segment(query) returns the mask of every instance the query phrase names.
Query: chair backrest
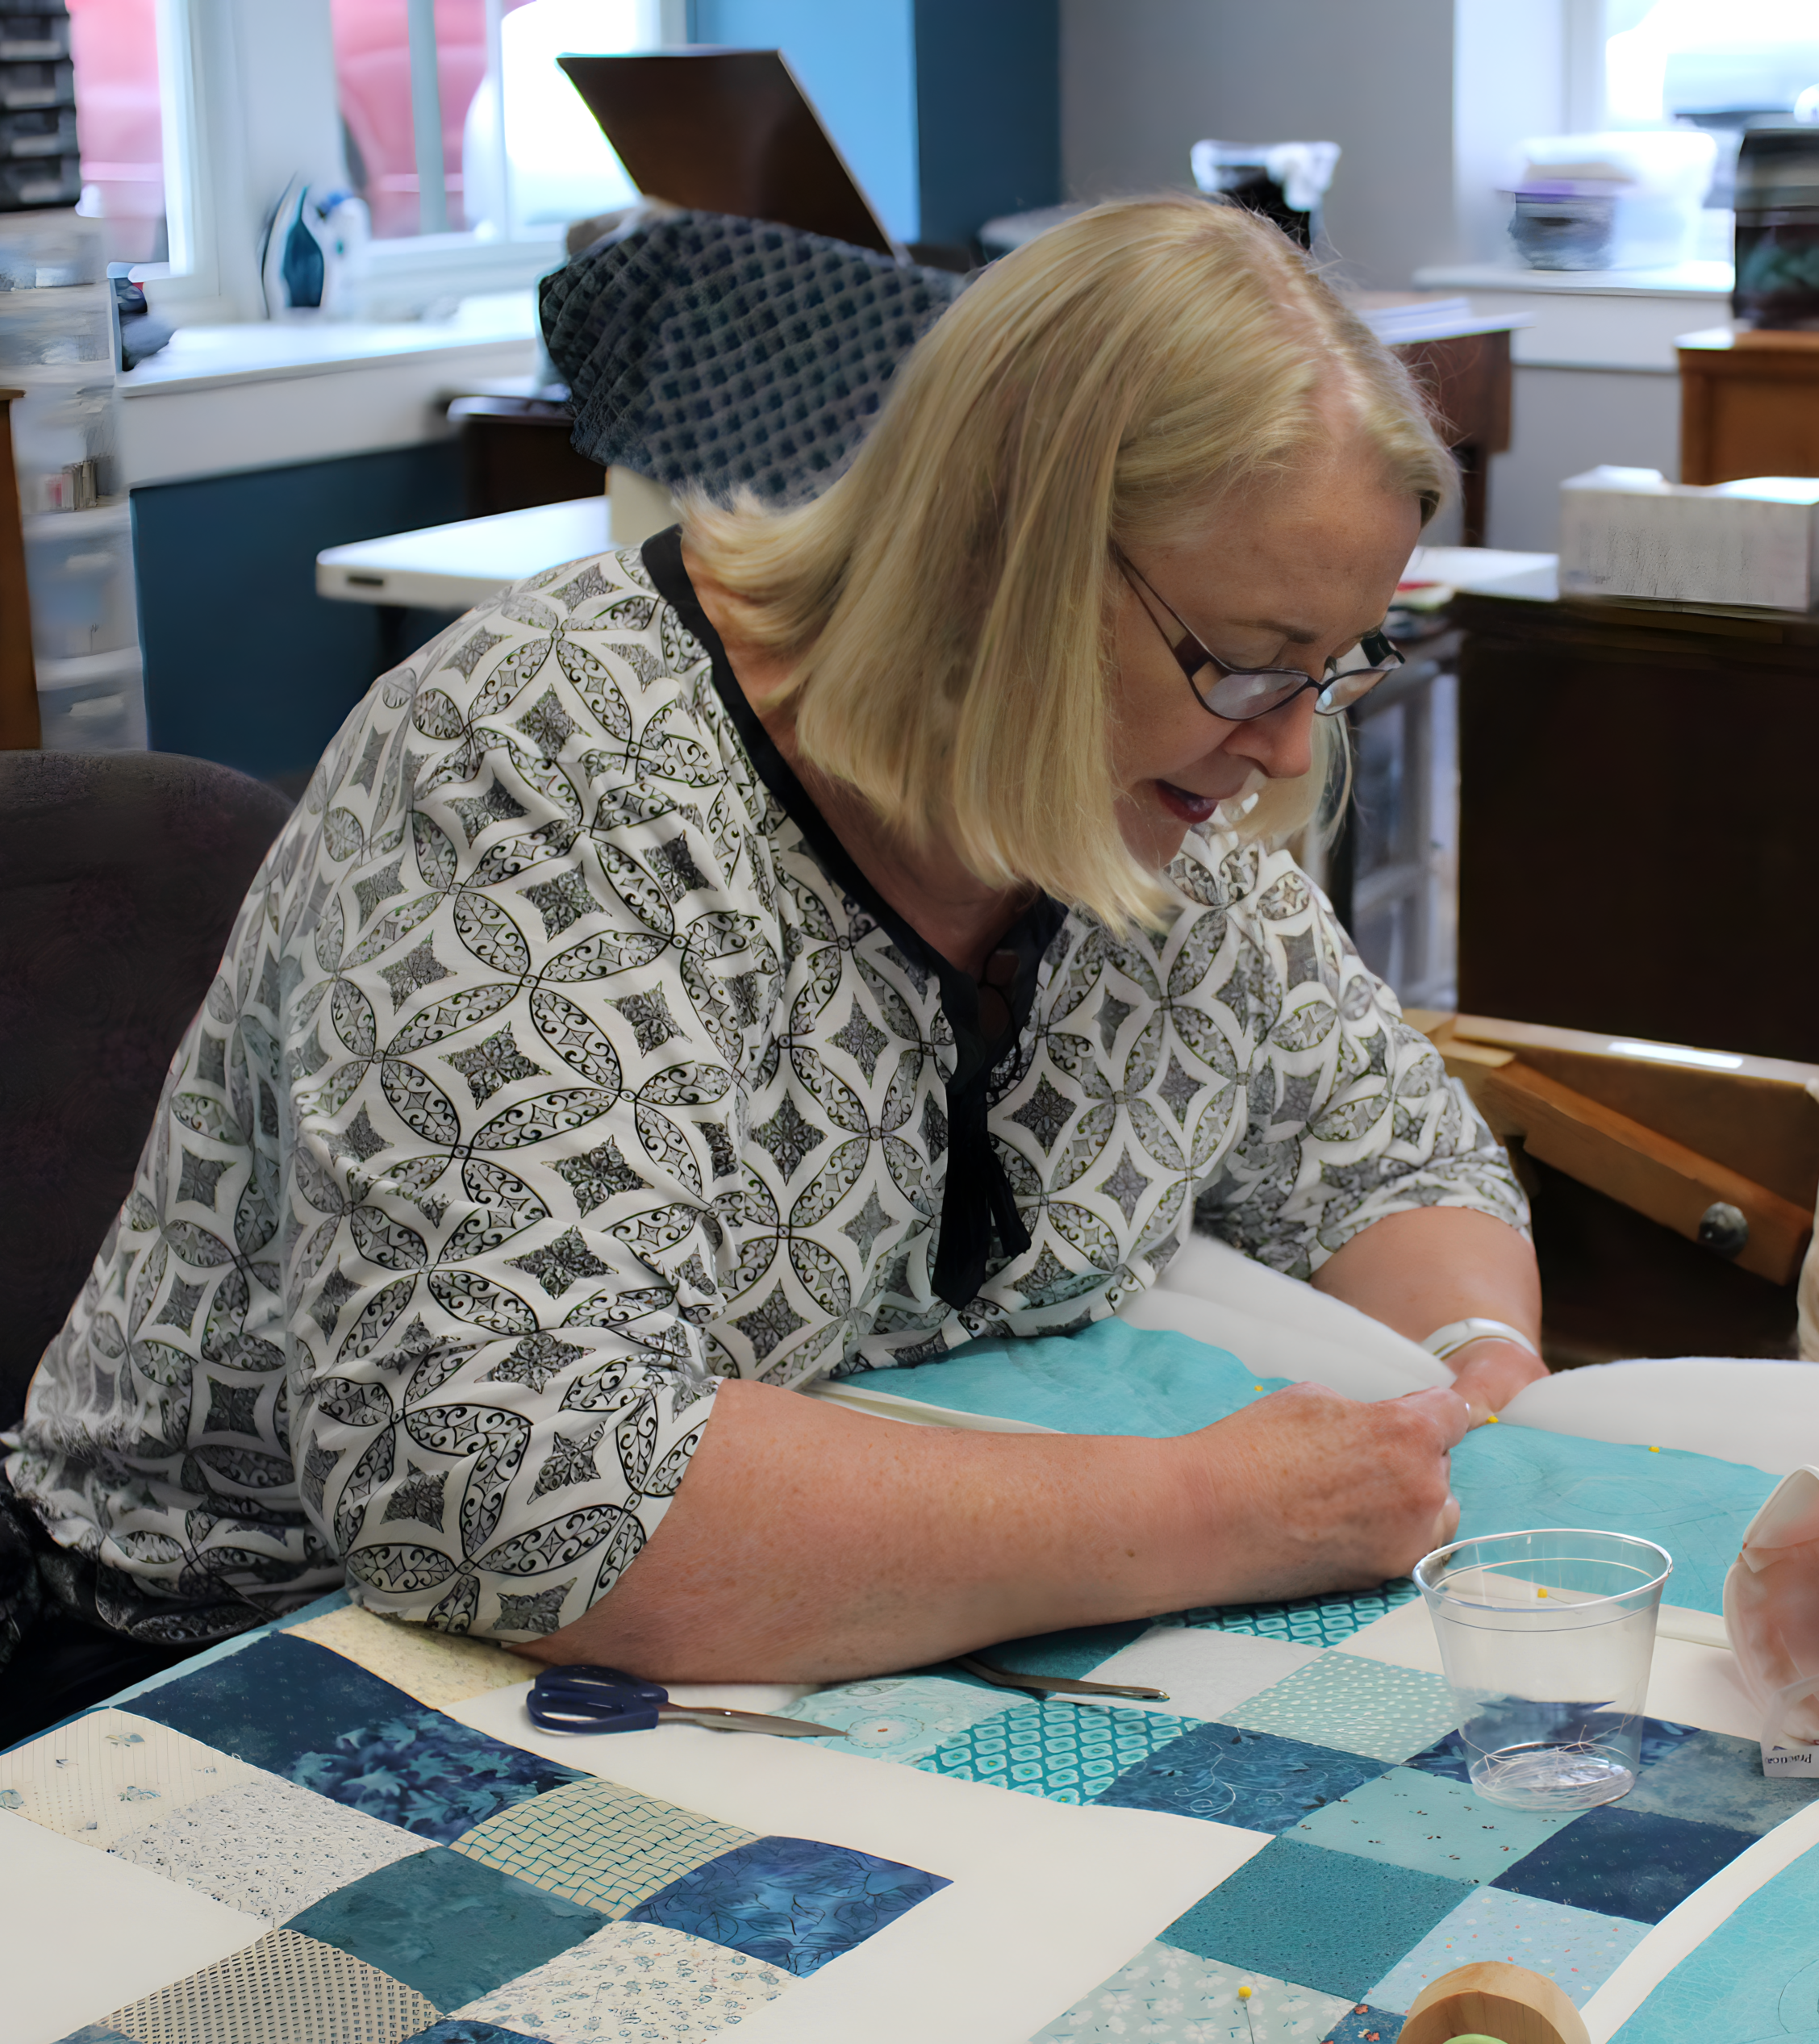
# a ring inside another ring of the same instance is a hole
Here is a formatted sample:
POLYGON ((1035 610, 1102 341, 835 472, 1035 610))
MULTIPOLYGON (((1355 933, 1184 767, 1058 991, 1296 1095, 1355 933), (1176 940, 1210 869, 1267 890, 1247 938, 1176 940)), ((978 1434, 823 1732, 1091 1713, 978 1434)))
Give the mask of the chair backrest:
POLYGON ((0 1241, 6 1244, 5 1313, 0 1316, 0 1426, 17 1420, 35 1364, 64 1320, 130 1187, 173 1053, 208 989, 244 893, 293 806, 278 790, 221 765, 165 754, 0 753, 0 1241))

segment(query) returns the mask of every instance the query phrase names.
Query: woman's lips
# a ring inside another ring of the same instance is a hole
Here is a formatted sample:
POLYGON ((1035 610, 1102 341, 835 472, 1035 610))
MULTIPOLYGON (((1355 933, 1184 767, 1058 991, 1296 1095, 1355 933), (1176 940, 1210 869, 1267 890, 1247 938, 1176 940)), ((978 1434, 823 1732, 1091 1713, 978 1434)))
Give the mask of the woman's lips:
POLYGON ((1199 795, 1158 778, 1154 783, 1163 807, 1180 820, 1191 824, 1207 822, 1220 803, 1221 797, 1199 795))

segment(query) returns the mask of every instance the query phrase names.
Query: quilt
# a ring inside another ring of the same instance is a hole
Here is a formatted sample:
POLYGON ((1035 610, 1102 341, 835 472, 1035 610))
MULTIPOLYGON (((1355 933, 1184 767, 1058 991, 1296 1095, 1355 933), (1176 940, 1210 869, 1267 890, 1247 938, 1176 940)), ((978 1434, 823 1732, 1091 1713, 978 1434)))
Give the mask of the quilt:
MULTIPOLYGON (((1427 1616, 1405 1581, 1366 1595, 1199 1610, 1005 1644, 995 1658, 1018 1669, 1155 1684, 1166 1701, 1102 1706, 1035 1700, 943 1666, 800 1694, 728 1696, 836 1727, 844 1738, 781 1742, 682 1729, 579 1739, 538 1731, 525 1715, 526 1664, 497 1647, 389 1622, 335 1596, 143 1685, 0 1757, 0 1908, 52 1927, 45 1942, 9 1961, 7 2034, 19 2044, 611 2044, 882 2038, 1391 2044, 1422 1986, 1472 1958, 1509 1958, 1557 1979, 1601 2043, 1658 2044, 1697 2033, 1753 2040, 1811 2033, 1819 2019, 1810 1926, 1819 1901, 1819 1787, 1763 1779, 1746 1704, 1721 1650, 1696 1637, 1738 1533, 1775 1479, 1739 1466, 1505 1428, 1481 1429, 1454 1460, 1468 1529, 1583 1522, 1653 1533, 1675 1553, 1680 1625, 1658 1641, 1641 1783, 1621 1803, 1560 1817, 1500 1810, 1471 1794, 1427 1616), (1730 2027, 1710 2012, 1742 1994, 1730 2027)), ((889 1375, 901 1395, 1091 1431, 1106 1360, 1078 1339, 889 1375)), ((1143 1335, 1129 1413, 1201 1425, 1272 1387, 1185 1337, 1143 1335)))

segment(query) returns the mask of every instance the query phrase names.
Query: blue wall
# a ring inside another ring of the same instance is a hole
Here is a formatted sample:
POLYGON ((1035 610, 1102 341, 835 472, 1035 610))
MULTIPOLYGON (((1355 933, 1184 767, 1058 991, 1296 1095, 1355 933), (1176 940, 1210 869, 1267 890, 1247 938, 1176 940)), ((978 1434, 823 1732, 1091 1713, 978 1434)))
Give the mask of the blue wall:
MULTIPOLYGON (((452 521, 465 515, 459 443, 453 440, 324 461, 136 488, 131 495, 151 747, 222 762, 261 778, 295 777, 312 769, 336 730, 381 670, 379 614, 373 607, 327 601, 315 593, 315 557, 322 548, 452 521)), ((407 612, 401 652, 423 643, 444 621, 434 613, 407 612)))
POLYGON ((915 36, 919 135, 920 240, 965 244, 987 219, 1057 202, 1061 198, 1059 20, 1055 0, 916 0, 915 36))
POLYGON ((692 0, 690 34, 695 42, 782 50, 887 227, 899 240, 966 244, 984 221, 1000 214, 1053 203, 1061 198, 1058 0, 692 0))
POLYGON ((695 42, 751 48, 779 48, 786 57, 887 228, 901 241, 922 235, 918 182, 914 0, 692 0, 690 35, 695 42))

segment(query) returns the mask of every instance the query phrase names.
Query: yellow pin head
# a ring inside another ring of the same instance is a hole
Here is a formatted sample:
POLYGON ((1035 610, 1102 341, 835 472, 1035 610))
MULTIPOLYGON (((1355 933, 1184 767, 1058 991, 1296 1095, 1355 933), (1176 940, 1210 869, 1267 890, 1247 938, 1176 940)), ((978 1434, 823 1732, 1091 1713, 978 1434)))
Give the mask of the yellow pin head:
POLYGON ((1500 1424, 1499 1416, 1493 1412, 1487 1416, 1487 1424, 1500 1424))
POLYGON ((1253 1990, 1250 1985, 1246 1984, 1240 1986, 1237 1991, 1239 1998, 1241 2002, 1247 2002, 1252 1996, 1253 1990))

